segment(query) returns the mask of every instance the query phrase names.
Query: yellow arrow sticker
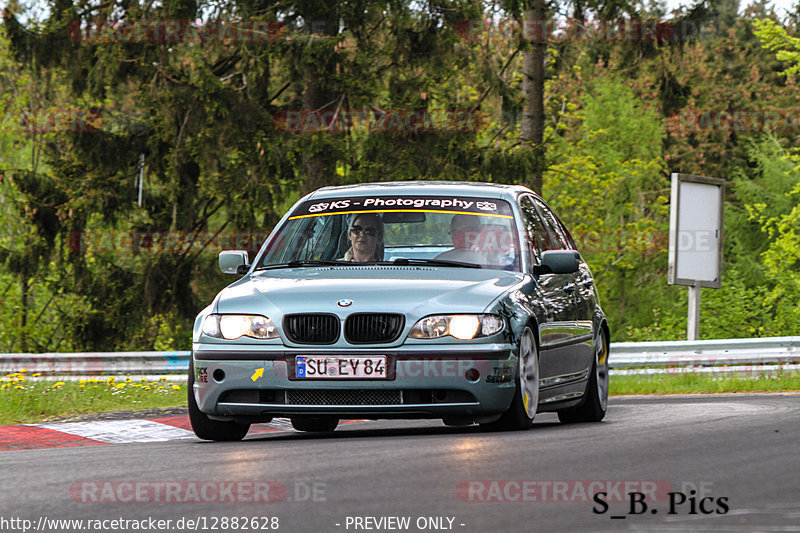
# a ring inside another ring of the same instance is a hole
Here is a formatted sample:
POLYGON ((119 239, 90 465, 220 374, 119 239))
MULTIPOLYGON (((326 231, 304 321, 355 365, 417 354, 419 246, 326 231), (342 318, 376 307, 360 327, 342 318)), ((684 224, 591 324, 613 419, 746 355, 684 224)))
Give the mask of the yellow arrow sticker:
POLYGON ((257 368, 251 377, 251 380, 254 382, 263 377, 264 372, 264 368, 257 368))

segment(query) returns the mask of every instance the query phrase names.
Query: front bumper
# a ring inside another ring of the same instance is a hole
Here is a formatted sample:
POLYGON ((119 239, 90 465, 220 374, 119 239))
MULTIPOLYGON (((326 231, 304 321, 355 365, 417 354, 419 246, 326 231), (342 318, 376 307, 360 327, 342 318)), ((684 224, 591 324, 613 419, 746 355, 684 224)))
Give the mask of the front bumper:
POLYGON ((490 416, 507 411, 513 396, 517 356, 513 346, 508 344, 479 344, 424 346, 404 346, 388 349, 307 349, 264 350, 264 346, 241 345, 231 346, 195 344, 193 348, 194 392, 200 410, 208 415, 224 418, 266 418, 284 416, 330 416, 340 418, 429 418, 490 416), (301 355, 357 356, 386 355, 389 379, 297 379, 294 372, 295 358, 301 355), (476 371, 480 374, 478 379, 468 379, 467 373, 476 371))

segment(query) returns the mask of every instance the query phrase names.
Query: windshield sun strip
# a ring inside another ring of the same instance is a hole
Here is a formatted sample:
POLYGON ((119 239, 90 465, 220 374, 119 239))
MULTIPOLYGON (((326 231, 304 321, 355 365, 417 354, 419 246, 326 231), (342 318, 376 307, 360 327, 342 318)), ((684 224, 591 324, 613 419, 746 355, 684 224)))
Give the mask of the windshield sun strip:
POLYGON ((420 209, 378 209, 376 210, 369 210, 347 211, 309 214, 292 216, 287 220, 292 220, 304 218, 324 216, 339 215, 374 213, 400 212, 415 213, 431 213, 454 214, 459 214, 492 217, 508 219, 513 219, 513 215, 507 215, 488 213, 483 213, 459 211, 420 209))

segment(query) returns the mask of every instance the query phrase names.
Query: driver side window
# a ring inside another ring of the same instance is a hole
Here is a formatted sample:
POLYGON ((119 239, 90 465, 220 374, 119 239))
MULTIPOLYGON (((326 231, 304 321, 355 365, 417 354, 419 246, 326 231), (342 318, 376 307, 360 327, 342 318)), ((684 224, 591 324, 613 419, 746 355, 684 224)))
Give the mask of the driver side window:
POLYGON ((530 197, 526 196, 520 200, 520 207, 522 212, 529 252, 532 255, 530 264, 538 264, 541 262, 541 252, 548 250, 553 249, 550 236, 530 197))
POLYGON ((568 231, 549 207, 537 198, 532 199, 542 217, 542 221, 551 240, 551 249, 558 250, 556 249, 568 250, 576 248, 568 231))

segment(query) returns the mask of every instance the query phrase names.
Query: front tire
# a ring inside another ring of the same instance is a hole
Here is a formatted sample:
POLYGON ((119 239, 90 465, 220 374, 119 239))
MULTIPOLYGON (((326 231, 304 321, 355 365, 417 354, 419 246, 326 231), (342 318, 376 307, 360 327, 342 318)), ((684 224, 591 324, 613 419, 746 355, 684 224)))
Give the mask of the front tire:
POLYGON ((584 400, 582 404, 576 407, 564 410, 558 412, 559 420, 563 423, 598 422, 604 419, 607 408, 609 388, 609 370, 608 359, 609 351, 605 333, 601 327, 596 338, 594 348, 594 359, 591 373, 584 396, 584 400))
POLYGON ((530 328, 526 327, 520 339, 515 393, 509 409, 495 422, 480 425, 483 428, 489 430, 523 430, 531 428, 538 407, 539 393, 539 367, 538 350, 535 338, 530 328))
POLYGON ((199 438, 204 440, 219 441, 240 441, 245 437, 249 430, 251 424, 243 424, 231 421, 227 422, 212 420, 204 413, 199 408, 196 401, 193 388, 194 382, 194 369, 193 364, 190 364, 188 379, 188 407, 190 422, 195 435, 199 438))

